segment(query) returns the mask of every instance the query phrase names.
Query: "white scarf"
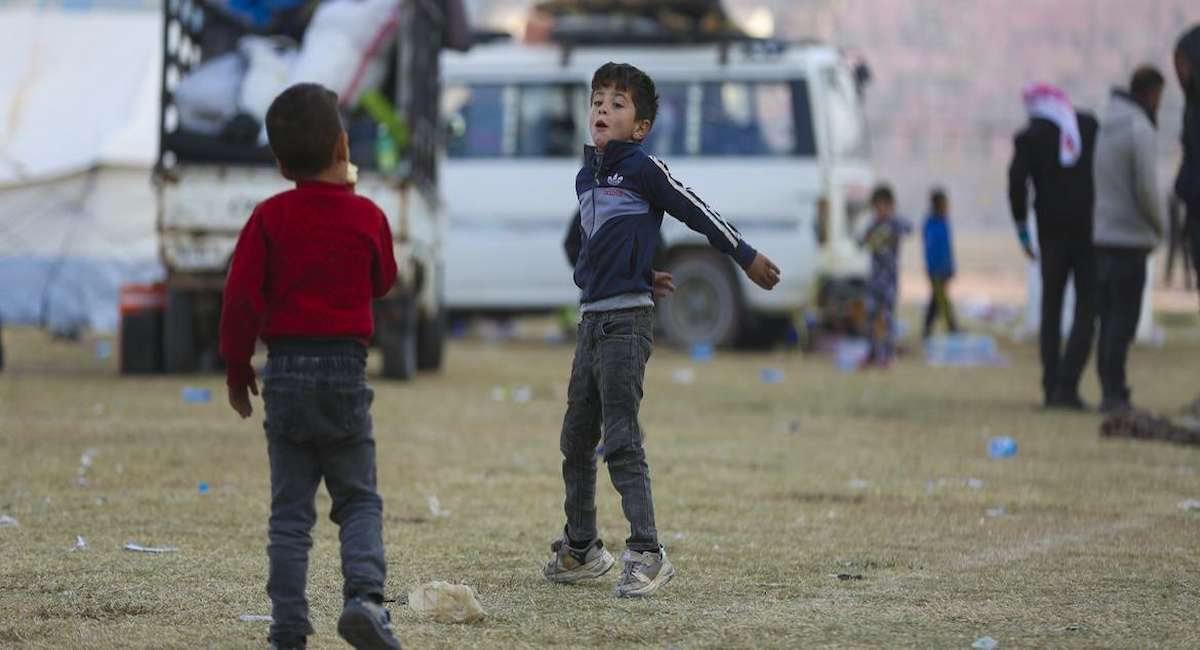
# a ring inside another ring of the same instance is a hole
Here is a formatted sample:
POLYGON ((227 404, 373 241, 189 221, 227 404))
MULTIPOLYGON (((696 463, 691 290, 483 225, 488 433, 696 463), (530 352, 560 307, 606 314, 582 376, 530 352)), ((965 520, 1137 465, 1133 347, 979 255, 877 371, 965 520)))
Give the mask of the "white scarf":
POLYGON ((1061 89, 1046 83, 1034 83, 1024 88, 1023 99, 1026 110, 1030 118, 1043 118, 1052 122, 1060 129, 1059 155, 1060 163, 1065 167, 1072 167, 1077 163, 1082 153, 1082 142, 1076 112, 1068 97, 1061 89))

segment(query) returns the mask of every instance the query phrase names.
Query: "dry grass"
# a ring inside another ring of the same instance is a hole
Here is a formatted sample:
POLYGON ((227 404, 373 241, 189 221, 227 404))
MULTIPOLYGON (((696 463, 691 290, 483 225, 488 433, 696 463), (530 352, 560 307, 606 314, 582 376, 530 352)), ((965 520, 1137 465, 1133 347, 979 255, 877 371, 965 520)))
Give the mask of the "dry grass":
MULTIPOLYGON (((644 410, 660 530, 680 574, 661 596, 641 602, 618 601, 610 595, 615 575, 579 588, 546 585, 538 571, 561 524, 558 437, 571 350, 530 341, 495 345, 472 341, 453 344, 446 373, 408 385, 376 381, 376 419, 391 593, 434 578, 476 586, 491 619, 475 626, 438 626, 397 607, 397 623, 409 647, 965 647, 987 634, 1009 647, 1200 647, 1195 617, 1200 606, 1199 515, 1178 510, 1179 500, 1200 497, 1200 450, 1098 438, 1096 416, 1041 413, 1034 408, 1036 368, 1031 345, 1009 349, 1015 365, 1009 370, 934 370, 908 358, 890 373, 839 375, 826 359, 779 354, 718 355, 689 387, 672 383, 672 372, 688 359, 661 348, 651 362, 644 410), (984 451, 987 435, 1012 434, 1022 447, 1014 460, 989 461, 984 451), (535 397, 527 404, 491 401, 492 386, 530 384, 535 397), (788 379, 782 385, 760 385, 757 370, 768 365, 784 368, 788 379), (425 496, 437 495, 450 517, 430 518, 425 496), (989 519, 984 512, 999 505, 1009 514, 989 519), (838 581, 836 573, 862 574, 863 580, 838 581)), ((112 360, 96 360, 88 346, 49 342, 39 332, 5 330, 10 367, 0 376, 0 513, 18 517, 22 527, 0 529, 0 647, 263 647, 265 624, 238 622, 237 615, 270 613, 264 590, 267 469, 259 419, 240 423, 224 405, 217 377, 117 379, 112 360), (213 404, 183 405, 179 389, 186 384, 212 387, 213 404), (176 555, 146 556, 120 550, 128 542, 182 547, 176 555), (74 485, 81 452, 98 449, 88 487, 74 485), (91 550, 69 554, 76 535, 86 536, 91 550), (197 494, 199 480, 213 486, 209 495, 197 494)), ((1194 321, 1185 321, 1166 349, 1134 351, 1131 373, 1137 400, 1167 412, 1194 398, 1200 354, 1194 321)), ((335 527, 325 519, 318 526, 310 582, 317 647, 340 647, 333 627, 341 604, 335 527)), ((611 547, 621 548, 625 530, 616 498, 602 472, 601 527, 611 547)))

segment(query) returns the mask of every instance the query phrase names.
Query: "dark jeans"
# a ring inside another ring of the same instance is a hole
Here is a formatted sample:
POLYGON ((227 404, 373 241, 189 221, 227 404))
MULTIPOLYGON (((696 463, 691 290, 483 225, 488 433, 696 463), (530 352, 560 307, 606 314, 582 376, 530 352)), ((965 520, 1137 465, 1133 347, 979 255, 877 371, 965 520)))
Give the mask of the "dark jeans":
POLYGON ((1146 265, 1147 251, 1140 249, 1109 247, 1096 247, 1097 278, 1097 308, 1100 325, 1099 339, 1097 345, 1097 368, 1105 402, 1113 403, 1128 402, 1131 393, 1126 383, 1126 363, 1129 349, 1136 335, 1146 279, 1146 265))
POLYGON ((930 278, 931 288, 931 296, 926 310, 923 333, 926 339, 930 336, 934 323, 939 315, 944 316, 948 331, 955 334, 958 329, 953 307, 949 297, 948 290, 949 278, 930 278))
POLYGON ((569 540, 579 543, 597 538, 595 497, 597 472, 596 447, 603 433, 605 459, 613 485, 621 496, 623 510, 632 530, 625 544, 632 551, 658 550, 649 471, 643 447, 643 435, 638 419, 645 369, 653 347, 653 309, 645 308, 584 314, 578 330, 578 340, 568 390, 568 403, 560 438, 560 448, 564 457, 562 468, 566 494, 565 507, 569 540))
POLYGON ((316 521, 314 497, 323 477, 332 500, 330 519, 339 526, 345 599, 358 595, 382 598, 386 568, 382 538, 382 501, 376 490, 375 447, 369 410, 374 394, 365 381, 366 349, 357 342, 329 340, 291 340, 272 343, 264 380, 265 426, 271 470, 271 509, 268 546, 269 570, 267 589, 273 605, 272 639, 291 641, 312 634, 305 591, 309 552, 312 542, 310 532, 316 521))
POLYGON ((1042 386, 1047 402, 1057 397, 1077 397, 1080 379, 1090 353, 1095 325, 1095 261, 1093 245, 1090 241, 1041 241, 1040 246, 1042 289, 1040 348, 1043 371, 1042 386), (1075 290, 1075 306, 1071 331, 1064 351, 1061 344, 1061 317, 1066 287, 1069 279, 1073 279, 1075 290))
POLYGON ((1200 201, 1187 206, 1188 224, 1187 222, 1188 237, 1191 249, 1191 259, 1196 276, 1196 286, 1199 293, 1200 291, 1200 201))

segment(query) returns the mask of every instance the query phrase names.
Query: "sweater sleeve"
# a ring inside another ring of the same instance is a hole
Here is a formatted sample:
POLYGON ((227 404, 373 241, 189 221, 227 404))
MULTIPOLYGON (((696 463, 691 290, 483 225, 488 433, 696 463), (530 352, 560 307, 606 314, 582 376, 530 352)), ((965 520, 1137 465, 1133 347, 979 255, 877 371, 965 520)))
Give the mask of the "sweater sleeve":
POLYGON ((1026 149, 1026 140, 1019 134, 1014 140, 1014 153, 1008 171, 1008 192, 1010 205, 1013 218, 1018 226, 1022 226, 1027 222, 1028 214, 1028 190, 1029 164, 1026 149))
POLYGON ((250 364, 258 337, 263 326, 266 314, 264 287, 266 277, 267 239, 260 212, 255 210, 239 236, 225 285, 220 325, 220 351, 227 368, 227 384, 232 387, 246 386, 254 379, 254 372, 250 364))
POLYGON ((1141 215, 1161 239, 1165 228, 1158 193, 1155 132, 1153 128, 1147 124, 1138 124, 1134 130, 1134 162, 1135 186, 1141 215))
POLYGON ((385 214, 376 207, 380 224, 377 236, 376 245, 377 249, 372 270, 372 293, 375 298, 380 298, 386 295, 396 282, 398 271, 394 255, 393 236, 385 214))
POLYGON ((644 190, 651 204, 662 209, 694 231, 706 236, 711 245, 718 250, 729 255, 744 269, 749 267, 757 255, 757 251, 744 241, 737 229, 723 219, 719 214, 700 199, 691 188, 684 185, 671 175, 666 164, 651 155, 642 173, 644 190))

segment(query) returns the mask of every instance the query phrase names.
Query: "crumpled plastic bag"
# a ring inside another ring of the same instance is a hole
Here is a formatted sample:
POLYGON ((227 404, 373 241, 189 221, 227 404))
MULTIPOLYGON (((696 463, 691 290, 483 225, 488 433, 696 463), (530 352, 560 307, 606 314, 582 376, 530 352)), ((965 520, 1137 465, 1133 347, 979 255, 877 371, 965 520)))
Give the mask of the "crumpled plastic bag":
POLYGON ((442 581, 435 581, 413 588, 408 595, 408 605, 411 610, 419 614, 431 617, 438 623, 473 623, 485 618, 486 614, 478 600, 474 590, 469 586, 461 584, 452 584, 442 581))

